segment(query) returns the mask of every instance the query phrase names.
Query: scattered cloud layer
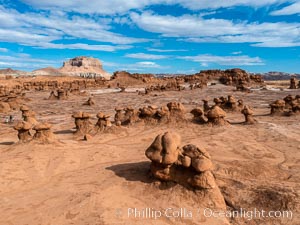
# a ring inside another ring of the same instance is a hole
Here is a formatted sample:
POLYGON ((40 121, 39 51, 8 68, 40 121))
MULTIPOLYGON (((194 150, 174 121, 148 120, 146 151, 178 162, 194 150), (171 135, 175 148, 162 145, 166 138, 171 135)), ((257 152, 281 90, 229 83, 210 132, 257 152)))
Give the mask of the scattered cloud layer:
POLYGON ((279 10, 274 11, 270 14, 276 16, 285 15, 300 14, 300 2, 296 2, 279 10))
MULTIPOLYGON (((9 0, 0 0, 0 56, 14 57, 9 61, 7 57, 0 60, 0 67, 9 66, 40 67, 53 64, 56 51, 62 58, 70 58, 76 55, 84 55, 93 56, 107 62, 115 60, 119 63, 109 66, 117 70, 124 68, 148 72, 148 70, 158 72, 173 69, 169 72, 194 70, 198 68, 214 66, 221 68, 228 66, 250 68, 271 68, 278 65, 287 68, 298 68, 299 60, 298 53, 300 45, 300 0, 197 0, 132 0, 128 1, 112 0, 108 1, 98 0, 91 1, 81 0, 54 0, 50 1, 38 0, 22 0, 13 2, 9 0), (53 60, 37 61, 39 57, 52 58, 53 60), (24 50, 24 54, 15 54, 24 50), (280 62, 283 57, 286 64, 280 62), (198 66, 194 68, 196 61, 198 66)), ((56 61, 56 66, 61 63, 56 61)))
POLYGON ((137 53, 134 53, 130 54, 126 54, 125 57, 139 59, 153 60, 164 59, 169 57, 166 55, 157 55, 153 54, 137 53))
POLYGON ((184 41, 203 43, 207 42, 212 43, 252 43, 253 46, 260 47, 283 47, 300 46, 300 23, 288 23, 284 22, 268 23, 269 22, 259 23, 255 22, 249 23, 245 21, 241 21, 236 23, 230 20, 220 19, 204 19, 198 16, 184 15, 179 17, 171 16, 165 16, 153 14, 150 12, 145 12, 141 14, 135 13, 131 13, 131 18, 140 28, 153 33, 158 33, 165 37, 176 37, 184 41))
POLYGON ((5 42, 19 43, 20 44, 44 48, 56 48, 60 49, 64 46, 70 49, 77 49, 112 51, 129 48, 129 44, 148 41, 146 39, 130 37, 124 36, 124 35, 109 31, 111 27, 102 20, 98 21, 95 19, 76 16, 69 17, 69 16, 63 13, 21 13, 13 9, 7 9, 0 5, 0 41, 5 42), (69 45, 64 45, 54 44, 54 41, 61 41, 67 39, 79 40, 85 39, 90 41, 111 43, 111 46, 105 45, 90 45, 89 47, 84 43, 76 43, 69 45), (127 45, 125 46, 119 46, 121 45, 127 45))
POLYGON ((256 7, 269 5, 274 4, 279 4, 287 1, 279 0, 213 0, 215 1, 207 0, 132 0, 128 1, 112 0, 107 1, 103 0, 97 0, 89 1, 87 5, 86 0, 53 0, 49 1, 39 0, 22 0, 23 2, 35 7, 45 9, 57 9, 67 11, 77 12, 84 13, 95 13, 111 15, 112 14, 120 14, 125 13, 130 10, 137 9, 142 9, 148 6, 161 4, 168 5, 180 5, 185 8, 193 10, 206 9, 213 9, 230 7, 237 6, 247 6, 256 7))
POLYGON ((25 69, 33 69, 51 66, 57 65, 55 64, 58 63, 54 60, 49 60, 37 58, 33 58, 26 54, 17 54, 13 56, 6 56, 0 55, 0 68, 11 68, 24 70, 25 69))
POLYGON ((203 54, 203 55, 192 56, 188 56, 180 57, 182 59, 188 60, 201 63, 201 65, 205 67, 209 65, 210 64, 215 64, 227 66, 237 66, 244 65, 248 66, 255 65, 264 65, 263 61, 258 57, 250 57, 246 55, 236 56, 219 56, 207 54, 203 54))
POLYGON ((8 52, 8 49, 4 48, 0 48, 0 52, 8 52))

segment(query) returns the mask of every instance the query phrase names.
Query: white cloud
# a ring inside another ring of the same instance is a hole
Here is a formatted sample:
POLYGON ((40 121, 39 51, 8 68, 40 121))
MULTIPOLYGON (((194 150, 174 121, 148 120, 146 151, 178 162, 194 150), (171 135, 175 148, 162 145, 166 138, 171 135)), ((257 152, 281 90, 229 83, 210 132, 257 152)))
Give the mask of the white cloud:
POLYGON ((162 55, 149 54, 141 53, 133 53, 131 54, 126 54, 125 57, 139 59, 153 60, 164 59, 169 57, 170 56, 162 55))
POLYGON ((281 0, 213 0, 215 1, 209 0, 130 0, 126 1, 114 0, 97 0, 89 1, 87 5, 86 0, 53 0, 49 1, 41 0, 21 0, 31 6, 38 8, 47 9, 57 9, 65 11, 71 11, 83 13, 91 13, 108 14, 106 15, 119 13, 120 14, 125 13, 133 9, 142 9, 148 6, 153 5, 159 4, 174 5, 179 4, 184 7, 190 9, 194 10, 203 9, 215 9, 223 7, 244 6, 260 7, 265 5, 278 4, 287 1, 281 0))
POLYGON ((203 66, 207 66, 210 64, 216 64, 226 66, 247 66, 260 65, 264 65, 263 61, 258 57, 250 57, 246 55, 236 56, 219 56, 207 54, 201 54, 203 55, 192 56, 188 56, 180 57, 178 58, 183 59, 191 61, 198 62, 203 66))
POLYGON ((8 49, 4 48, 0 48, 0 52, 8 52, 8 49))
POLYGON ((148 51, 153 52, 162 52, 160 53, 169 52, 185 52, 189 50, 181 49, 159 49, 151 48, 147 48, 148 51))
POLYGON ((295 3, 285 7, 279 10, 278 10, 271 12, 271 15, 278 16, 283 15, 287 15, 300 14, 300 2, 295 2, 295 3))
POLYGON ((108 62, 106 61, 102 64, 106 67, 112 68, 112 69, 116 70, 132 71, 137 71, 146 73, 151 72, 161 72, 161 70, 168 69, 171 67, 167 66, 163 66, 158 64, 158 63, 150 61, 142 61, 131 64, 121 64, 123 63, 108 62))
POLYGON ((242 54, 242 51, 237 51, 235 52, 230 53, 234 55, 238 55, 242 54))
POLYGON ((156 15, 149 12, 145 12, 141 14, 135 13, 131 13, 132 20, 141 28, 149 32, 158 33, 165 37, 177 37, 181 40, 192 42, 230 43, 253 43, 253 46, 262 47, 283 47, 300 46, 300 23, 287 23, 283 22, 269 23, 271 22, 259 23, 256 22, 250 23, 243 21, 236 23, 230 20, 220 19, 207 19, 197 16, 185 15, 178 17, 167 15, 168 16, 156 15))
POLYGON ((131 48, 133 46, 125 45, 118 45, 114 46, 110 45, 90 45, 82 43, 70 44, 60 44, 46 43, 44 44, 39 46, 39 48, 43 48, 48 49, 52 48, 53 49, 79 49, 86 50, 103 51, 112 52, 118 50, 123 50, 131 48))
POLYGON ((161 66, 154 62, 148 61, 143 61, 145 62, 140 62, 136 63, 136 66, 144 68, 161 68, 161 66))
POLYGON ((43 59, 31 58, 31 56, 26 54, 20 55, 17 54, 16 56, 1 56, 0 54, 0 68, 7 68, 9 67, 15 69, 21 69, 30 70, 40 68, 42 67, 55 66, 57 62, 56 61, 43 59))
POLYGON ((10 42, 37 47, 42 47, 47 45, 50 47, 60 48, 52 42, 65 39, 85 39, 100 42, 105 42, 119 45, 118 46, 96 45, 89 47, 81 43, 69 45, 68 48, 88 49, 91 48, 100 50, 109 51, 116 49, 127 49, 129 44, 148 41, 148 40, 140 38, 127 37, 123 35, 109 31, 112 28, 105 22, 106 20, 102 18, 94 19, 75 16, 70 17, 63 13, 56 11, 49 13, 21 13, 12 9, 7 9, 0 5, 0 42, 10 42), (122 48, 120 45, 126 45, 122 48))

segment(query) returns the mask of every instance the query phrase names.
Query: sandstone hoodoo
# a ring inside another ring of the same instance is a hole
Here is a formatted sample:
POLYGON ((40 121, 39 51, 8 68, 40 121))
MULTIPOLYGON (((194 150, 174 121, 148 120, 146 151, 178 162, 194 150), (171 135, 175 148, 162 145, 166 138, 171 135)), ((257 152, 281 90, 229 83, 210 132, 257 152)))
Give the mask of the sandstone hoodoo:
POLYGON ((297 89, 297 81, 295 77, 292 77, 290 80, 290 85, 289 89, 297 89))
POLYGON ((90 98, 84 103, 82 104, 85 105, 91 106, 95 105, 95 103, 92 97, 88 97, 90 98))
POLYGON ((30 131, 33 125, 31 123, 24 121, 20 121, 22 122, 18 122, 14 127, 14 129, 18 131, 18 137, 20 142, 27 142, 31 140, 32 139, 32 135, 31 135, 30 131))
POLYGON ((115 110, 116 112, 114 118, 115 125, 120 126, 121 126, 123 122, 123 126, 124 124, 125 119, 126 121, 125 116, 125 112, 123 111, 124 109, 120 107, 116 107, 115 110))
POLYGON ((219 126, 228 125, 229 123, 226 119, 225 121, 226 113, 223 109, 216 105, 215 105, 208 111, 207 116, 208 120, 208 124, 214 126, 219 126))
POLYGON ((290 116, 298 114, 300 111, 300 95, 292 96, 293 95, 288 95, 282 99, 277 100, 271 104, 270 103, 271 111, 270 115, 285 116, 290 116))
POLYGON ((66 74, 85 77, 90 78, 102 77, 106 79, 110 79, 111 75, 105 71, 104 70, 102 66, 102 63, 97 59, 89 57, 81 56, 69 60, 69 61, 64 62, 63 66, 59 70, 61 73, 66 74))
POLYGON ((170 112, 170 118, 171 122, 182 122, 186 121, 185 114, 185 108, 182 103, 178 102, 171 102, 167 104, 167 106, 170 112))
POLYGON ((207 113, 211 108, 208 103, 208 100, 206 99, 204 99, 202 100, 203 104, 203 109, 204 113, 207 113))
POLYGON ((197 146, 190 144, 181 147, 181 139, 178 133, 172 132, 167 132, 157 136, 154 141, 146 151, 145 154, 151 161, 150 171, 154 177, 162 181, 172 181, 180 184, 186 187, 192 187, 198 190, 210 190, 210 194, 211 200, 224 206, 224 199, 217 185, 212 171, 214 167, 209 154, 206 150, 197 147, 197 146))
POLYGON ((248 105, 244 106, 244 107, 241 112, 245 117, 245 121, 244 124, 249 124, 249 125, 257 123, 257 122, 253 117, 254 112, 253 111, 250 106, 246 106, 248 105))
POLYGON ((225 100, 225 103, 223 109, 231 111, 235 111, 239 110, 236 99, 233 97, 235 96, 229 95, 227 100, 225 100))
POLYGON ((78 113, 74 113, 72 116, 75 120, 76 131, 75 132, 76 135, 82 135, 89 134, 93 129, 93 127, 90 120, 91 115, 85 112, 76 112, 78 113))
POLYGON ((36 132, 33 137, 33 140, 35 140, 39 142, 44 144, 53 142, 54 140, 55 142, 55 136, 52 132, 51 129, 52 125, 48 123, 44 122, 45 123, 40 123, 33 127, 33 130, 37 131, 36 132))
POLYGON ((129 106, 124 109, 125 112, 124 117, 126 119, 122 122, 126 124, 132 125, 140 121, 139 114, 140 116, 140 111, 133 108, 134 107, 129 106))
POLYGON ((204 117, 204 113, 201 107, 196 107, 198 108, 195 108, 190 112, 193 116, 193 121, 197 123, 204 124, 206 123, 206 121, 204 117))
POLYGON ((140 113, 139 114, 139 118, 145 122, 147 124, 153 124, 151 125, 157 124, 157 123, 160 118, 157 113, 159 108, 158 106, 154 105, 150 105, 139 109, 140 113))
POLYGON ((269 114, 274 115, 284 115, 285 107, 285 101, 283 100, 277 100, 271 104, 270 105, 271 109, 271 113, 269 114))
POLYGON ((110 115, 105 115, 105 114, 101 112, 100 111, 97 115, 98 120, 95 126, 96 126, 97 131, 103 131, 108 130, 106 129, 112 126, 112 124, 109 118, 110 118, 110 115))
POLYGON ((56 90, 56 94, 55 91, 51 91, 50 96, 49 95, 48 100, 67 100, 69 95, 69 94, 68 90, 61 89, 57 89, 59 90, 56 90))
POLYGON ((23 120, 33 125, 36 125, 38 123, 35 117, 35 115, 36 115, 34 111, 30 110, 28 106, 24 105, 20 107, 21 113, 22 111, 22 116, 23 120))

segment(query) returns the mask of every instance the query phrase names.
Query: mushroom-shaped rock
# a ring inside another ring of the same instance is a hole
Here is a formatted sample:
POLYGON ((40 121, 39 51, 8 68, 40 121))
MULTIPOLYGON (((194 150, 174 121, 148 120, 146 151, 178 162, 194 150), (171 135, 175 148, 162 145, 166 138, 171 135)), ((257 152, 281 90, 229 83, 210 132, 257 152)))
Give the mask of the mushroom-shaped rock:
POLYGON ((76 129, 75 134, 78 134, 83 135, 87 134, 92 131, 93 127, 92 129, 91 122, 89 120, 90 116, 91 115, 85 112, 81 112, 81 111, 73 114, 72 116, 75 120, 76 129))
POLYGON ((120 107, 116 107, 115 110, 116 112, 114 118, 115 123, 117 126, 122 125, 122 123, 126 120, 125 116, 125 112, 123 111, 124 109, 120 107))
POLYGON ((208 122, 209 124, 214 125, 220 126, 229 124, 227 123, 229 122, 225 120, 226 114, 226 112, 218 106, 217 105, 213 106, 211 110, 209 110, 207 114, 208 122))
POLYGON ((204 113, 201 107, 196 107, 198 108, 194 108, 193 111, 192 109, 190 113, 192 114, 194 118, 192 119, 196 122, 201 123, 201 124, 206 123, 206 121, 204 117, 204 113))
POLYGON ((139 121, 140 119, 139 120, 139 115, 140 111, 135 109, 134 108, 129 106, 125 108, 125 115, 126 121, 124 121, 124 124, 128 124, 131 125, 139 121))
POLYGON ((39 141, 43 143, 49 143, 54 141, 55 139, 55 137, 51 130, 52 125, 48 123, 44 122, 46 123, 40 123, 33 127, 33 130, 37 131, 36 132, 33 138, 35 140, 39 141))
POLYGON ((253 118, 253 116, 254 113, 250 106, 247 105, 246 104, 241 112, 245 117, 245 122, 243 123, 248 124, 254 124, 258 122, 253 118))
POLYGON ((283 100, 276 100, 276 101, 271 104, 270 103, 271 111, 271 115, 283 115, 284 113, 285 105, 285 101, 283 100))
POLYGON ((147 107, 140 108, 139 113, 139 118, 143 120, 147 123, 149 124, 153 124, 157 123, 159 118, 157 114, 158 110, 158 107, 154 105, 151 105, 147 107))
POLYGON ((168 109, 169 107, 170 115, 170 120, 173 122, 182 122, 186 120, 185 115, 185 108, 182 103, 176 102, 171 102, 167 104, 168 109))
POLYGON ((150 168, 152 175, 157 178, 164 181, 173 181, 181 184, 185 186, 188 185, 200 189, 211 189, 218 197, 222 197, 216 184, 215 179, 211 171, 212 171, 214 167, 209 154, 206 150, 198 148, 197 146, 191 144, 180 147, 180 138, 178 134, 167 132, 168 133, 161 134, 156 137, 154 141, 144 154, 152 161, 150 168))
POLYGON ((235 98, 233 97, 235 96, 229 95, 227 100, 226 100, 224 108, 229 110, 231 111, 235 111, 239 109, 237 105, 237 102, 235 98))
POLYGON ((98 119, 98 120, 95 126, 96 126, 97 130, 99 131, 103 131, 107 129, 107 128, 112 126, 110 119, 109 121, 110 115, 105 115, 104 113, 100 112, 96 115, 98 119))
POLYGON ((32 124, 28 122, 24 121, 20 121, 22 122, 18 122, 14 127, 14 129, 18 131, 18 137, 20 142, 26 142, 31 140, 32 138, 31 134, 30 133, 30 129, 32 128, 32 124))

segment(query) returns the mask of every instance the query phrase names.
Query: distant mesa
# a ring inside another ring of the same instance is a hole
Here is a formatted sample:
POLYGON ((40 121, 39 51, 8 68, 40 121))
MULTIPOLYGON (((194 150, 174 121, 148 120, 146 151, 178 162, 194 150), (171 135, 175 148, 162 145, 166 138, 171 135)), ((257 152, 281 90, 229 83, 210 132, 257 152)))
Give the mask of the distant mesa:
POLYGON ((105 71, 104 70, 102 66, 102 64, 99 59, 89 57, 81 56, 69 60, 64 62, 63 65, 58 71, 63 74, 67 74, 76 76, 93 77, 103 77, 107 79, 110 79, 111 75, 105 71))
POLYGON ((13 75, 18 75, 16 76, 24 75, 41 76, 39 75, 52 76, 60 76, 65 75, 74 76, 78 76, 90 78, 94 78, 101 77, 106 79, 110 79, 111 75, 103 69, 102 64, 99 59, 93 58, 91 57, 79 56, 64 62, 62 67, 60 68, 47 67, 45 68, 35 70, 31 72, 20 71, 18 70, 14 70, 10 68, 4 69, 0 69, 0 76, 13 75))

